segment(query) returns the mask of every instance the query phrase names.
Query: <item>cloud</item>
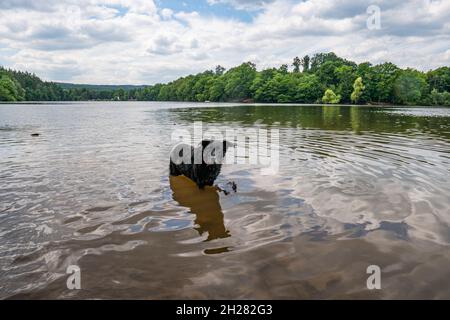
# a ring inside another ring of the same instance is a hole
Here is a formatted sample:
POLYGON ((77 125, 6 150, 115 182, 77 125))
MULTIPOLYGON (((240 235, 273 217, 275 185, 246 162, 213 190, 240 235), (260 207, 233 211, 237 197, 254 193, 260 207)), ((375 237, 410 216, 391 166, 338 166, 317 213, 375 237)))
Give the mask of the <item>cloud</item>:
POLYGON ((71 79, 75 77, 84 74, 82 73, 88 71, 83 69, 85 68, 80 68, 80 66, 74 65, 70 65, 68 66, 53 66, 49 69, 42 70, 40 73, 45 74, 45 76, 53 81, 64 81, 67 79, 71 79))
POLYGON ((178 39, 176 37, 172 37, 162 35, 160 36, 154 40, 152 45, 148 50, 148 52, 153 54, 160 55, 169 55, 181 52, 184 48, 179 44, 177 44, 178 39))
POLYGON ((264 8, 266 4, 268 4, 273 2, 276 0, 207 0, 207 2, 211 5, 220 4, 218 3, 224 4, 228 4, 234 7, 239 10, 258 10, 264 8))
POLYGON ((109 22, 101 21, 91 21, 84 24, 80 27, 80 34, 96 40, 100 42, 108 42, 117 41, 122 42, 131 41, 133 37, 132 30, 129 30, 118 21, 113 23, 109 22))
POLYGON ((23 9, 30 10, 49 11, 56 2, 54 1, 39 1, 41 2, 30 0, 2 0, 0 3, 0 10, 23 9))
POLYGON ((321 0, 256 0, 252 1, 224 0, 206 0, 186 1, 186 6, 168 9, 150 0, 52 0, 43 1, 1 0, 0 8, 0 59, 6 66, 35 72, 47 79, 88 83, 144 83, 148 84, 172 80, 180 76, 212 69, 219 63, 228 68, 249 60, 257 62, 259 68, 277 66, 283 63, 290 63, 293 57, 331 51, 357 62, 370 61, 376 63, 391 61, 402 67, 413 67, 425 70, 449 64, 450 32, 450 1, 415 0, 401 1, 364 0, 360 1, 340 0, 335 1, 321 0), (251 21, 243 22, 232 16, 216 16, 207 13, 204 9, 220 3, 251 12, 253 17, 251 21), (381 29, 369 30, 366 26, 367 15, 366 8, 373 3, 381 8, 381 29))
POLYGON ((168 19, 172 18, 173 14, 173 11, 172 10, 167 8, 163 8, 160 12, 161 15, 163 19, 168 19))
POLYGON ((35 29, 30 35, 31 38, 37 40, 45 39, 50 40, 58 40, 66 38, 70 36, 71 30, 68 28, 62 25, 41 25, 36 28, 35 29))

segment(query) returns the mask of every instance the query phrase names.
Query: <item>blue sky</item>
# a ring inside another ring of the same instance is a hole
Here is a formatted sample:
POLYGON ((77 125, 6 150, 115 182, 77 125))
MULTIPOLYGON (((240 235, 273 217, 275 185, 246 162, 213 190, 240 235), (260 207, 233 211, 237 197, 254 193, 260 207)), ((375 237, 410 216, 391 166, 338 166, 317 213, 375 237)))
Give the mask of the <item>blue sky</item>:
POLYGON ((219 2, 212 4, 205 0, 187 0, 183 1, 171 0, 158 0, 156 2, 159 7, 164 8, 168 8, 174 11, 175 13, 184 11, 189 12, 197 12, 204 16, 215 16, 225 18, 236 19, 245 22, 251 22, 253 18, 257 15, 260 10, 259 8, 249 9, 237 8, 229 3, 225 2, 219 2))
MULTIPOLYGON (((234 19, 245 22, 251 22, 253 18, 262 10, 257 7, 238 8, 227 2, 222 2, 210 3, 206 0, 187 0, 183 1, 177 0, 156 0, 155 2, 158 7, 171 9, 174 13, 185 12, 197 12, 204 16, 214 16, 224 18, 234 19)), ((118 9, 120 15, 124 15, 128 11, 127 8, 120 6, 110 6, 118 9)))
POLYGON ((150 84, 170 81, 179 77, 215 68, 218 64, 228 68, 250 60, 260 69, 291 63, 294 57, 332 51, 345 58, 358 62, 370 61, 374 64, 390 61, 402 67, 413 67, 424 71, 444 65, 450 65, 450 0, 263 0, 119 0, 0 0, 0 66, 33 72, 46 80, 98 84, 150 84), (373 16, 369 8, 374 5, 379 11, 379 28, 369 28, 367 23, 373 16))

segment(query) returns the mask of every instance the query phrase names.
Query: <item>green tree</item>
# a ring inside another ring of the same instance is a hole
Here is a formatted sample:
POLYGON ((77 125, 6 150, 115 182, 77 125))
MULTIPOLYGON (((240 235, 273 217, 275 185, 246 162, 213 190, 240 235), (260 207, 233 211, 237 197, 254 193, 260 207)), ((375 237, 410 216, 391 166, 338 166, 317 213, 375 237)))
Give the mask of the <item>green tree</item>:
POLYGON ((447 92, 440 92, 436 89, 433 89, 430 94, 430 96, 431 104, 436 105, 449 106, 450 104, 450 93, 446 91, 447 92))
POLYGON ((286 64, 284 64, 280 66, 279 71, 279 72, 283 74, 287 74, 288 72, 288 65, 286 64))
POLYGON ((23 96, 24 92, 19 83, 6 74, 1 74, 0 72, 0 101, 19 101, 23 100, 23 96))
POLYGON ((450 90, 450 68, 448 67, 442 67, 435 70, 433 70, 429 71, 426 75, 427 76, 427 80, 430 90, 437 89, 438 92, 449 92, 450 90))
POLYGON ((374 74, 372 66, 372 64, 368 62, 364 62, 360 64, 359 64, 356 71, 356 76, 361 78, 364 79, 364 90, 363 90, 361 95, 358 100, 359 103, 363 103, 368 102, 373 100, 376 84, 374 80, 374 74))
POLYGON ((327 89, 325 92, 324 96, 322 98, 322 102, 325 103, 334 104, 338 104, 340 101, 341 97, 340 95, 336 95, 331 89, 327 89))
POLYGON ((258 71, 253 63, 248 62, 227 71, 221 66, 204 72, 179 78, 166 84, 157 84, 140 88, 110 88, 102 86, 89 87, 55 83, 42 81, 34 74, 0 68, 0 100, 103 100, 118 99, 122 100, 135 99, 141 100, 194 101, 239 101, 250 99, 260 102, 290 102, 313 103, 322 101, 322 97, 328 103, 344 102, 365 103, 384 103, 448 105, 450 98, 450 67, 442 67, 425 73, 411 69, 403 70, 388 62, 373 66, 368 61, 357 65, 330 52, 316 54, 311 58, 306 55, 301 59, 296 56, 293 61, 294 71, 289 73, 287 65, 258 71), (364 79, 364 83, 357 78, 364 79))
POLYGON ((299 80, 297 86, 297 91, 295 97, 295 102, 306 103, 316 102, 320 101, 322 96, 322 92, 321 85, 319 79, 316 75, 312 74, 304 74, 299 80))
POLYGON ((391 63, 387 62, 382 64, 377 65, 372 68, 373 76, 372 80, 375 84, 373 91, 373 96, 371 96, 371 101, 381 102, 385 102, 394 103, 394 84, 398 76, 400 69, 395 65, 391 63))
POLYGON ((224 74, 225 86, 224 90, 225 96, 226 101, 241 101, 248 98, 251 98, 251 93, 250 89, 256 76, 256 68, 254 64, 250 62, 241 64, 240 66, 231 69, 224 74))
POLYGON ((218 102, 223 101, 224 96, 225 84, 223 77, 220 77, 215 79, 209 89, 209 100, 211 101, 218 102))
POLYGON ((353 90, 353 84, 356 78, 355 67, 347 65, 342 65, 334 69, 335 77, 337 81, 337 93, 341 95, 342 99, 341 100, 345 102, 351 102, 351 94, 353 90))
POLYGON ((320 65, 320 67, 314 73, 318 76, 321 82, 324 87, 328 87, 337 85, 339 80, 337 79, 336 75, 335 70, 340 64, 334 61, 327 61, 320 65))
POLYGON ((310 67, 310 57, 307 55, 306 55, 302 58, 301 63, 303 68, 303 72, 308 72, 310 67))
POLYGON ((419 72, 411 69, 406 70, 402 71, 396 80, 394 86, 395 102, 403 104, 418 104, 422 101, 422 97, 424 97, 428 89, 426 81, 425 76, 419 72))
POLYGON ((356 67, 355 63, 339 57, 334 53, 332 52, 328 52, 330 53, 320 53, 316 54, 311 58, 310 63, 310 71, 315 73, 316 72, 320 69, 323 64, 327 62, 332 62, 337 66, 342 64, 351 66, 356 67))
POLYGON ((274 95, 271 91, 269 93, 268 82, 272 80, 277 73, 278 75, 278 69, 273 68, 263 70, 257 74, 254 80, 250 89, 253 97, 256 101, 261 102, 274 102, 274 95))
POLYGON ((219 76, 223 75, 226 69, 220 65, 216 66, 215 70, 215 74, 219 76))
POLYGON ((353 89, 354 89, 351 95, 351 100, 353 103, 357 103, 359 100, 365 88, 361 77, 358 77, 355 81, 353 85, 353 89))
POLYGON ((300 71, 300 67, 302 64, 302 62, 300 58, 299 57, 295 57, 293 61, 293 64, 292 64, 294 68, 293 71, 295 73, 299 73, 300 71))

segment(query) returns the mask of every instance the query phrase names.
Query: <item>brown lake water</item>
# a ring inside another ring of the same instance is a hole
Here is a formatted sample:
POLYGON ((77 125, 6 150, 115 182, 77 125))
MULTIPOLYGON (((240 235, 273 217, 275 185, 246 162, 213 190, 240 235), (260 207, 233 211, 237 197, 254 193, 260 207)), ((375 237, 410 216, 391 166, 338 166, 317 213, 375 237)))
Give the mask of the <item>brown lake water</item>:
POLYGON ((173 103, 99 103, 0 105, 0 298, 149 299, 330 299, 334 298, 407 299, 425 298, 450 300, 450 108, 412 107, 379 107, 260 105, 173 103), (280 134, 280 164, 278 174, 263 177, 258 166, 247 164, 225 165, 217 181, 221 185, 236 181, 238 191, 227 196, 210 188, 200 191, 185 177, 169 177, 168 163, 173 129, 191 128, 193 121, 202 121, 205 126, 278 129, 280 134), (368 265, 378 265, 381 269, 382 290, 367 290, 368 265), (81 290, 68 290, 66 269, 71 264, 81 268, 81 290))

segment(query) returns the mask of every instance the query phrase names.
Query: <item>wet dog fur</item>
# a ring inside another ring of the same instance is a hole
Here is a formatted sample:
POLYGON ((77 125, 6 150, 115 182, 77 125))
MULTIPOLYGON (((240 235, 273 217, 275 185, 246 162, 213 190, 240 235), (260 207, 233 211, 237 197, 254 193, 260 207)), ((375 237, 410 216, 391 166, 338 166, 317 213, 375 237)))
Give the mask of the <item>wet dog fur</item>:
POLYGON ((203 140, 199 146, 195 148, 195 147, 188 145, 179 145, 171 152, 170 167, 170 176, 176 176, 183 175, 189 178, 196 183, 199 188, 202 189, 206 186, 213 186, 216 179, 220 173, 222 165, 221 160, 224 158, 228 148, 235 145, 227 141, 203 140), (205 159, 204 150, 209 146, 208 150, 213 150, 212 154, 213 158, 218 147, 222 149, 223 158, 218 160, 219 163, 211 163, 205 159), (191 152, 190 163, 183 163, 177 164, 171 159, 183 157, 183 150, 187 150, 190 148, 191 152), (194 164, 194 155, 200 153, 201 153, 202 164, 194 164))

